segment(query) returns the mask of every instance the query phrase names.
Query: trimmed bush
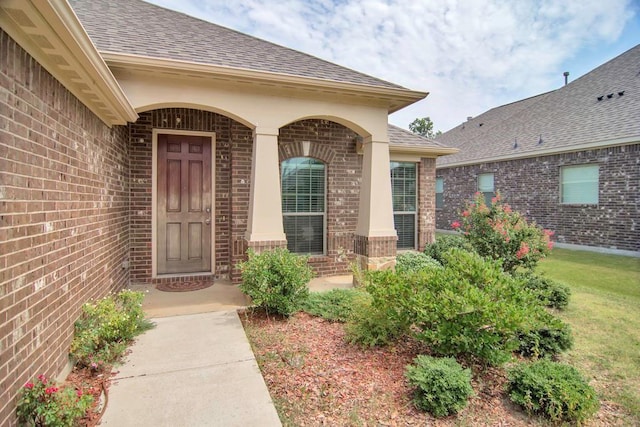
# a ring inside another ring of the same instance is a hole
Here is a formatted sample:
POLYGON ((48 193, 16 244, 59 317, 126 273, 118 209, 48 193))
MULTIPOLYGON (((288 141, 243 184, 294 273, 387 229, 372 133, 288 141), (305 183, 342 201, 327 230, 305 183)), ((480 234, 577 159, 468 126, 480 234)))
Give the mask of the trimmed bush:
POLYGON ((417 408, 429 412, 435 416, 440 417, 456 413, 467 405, 467 400, 473 393, 471 382, 471 371, 463 368, 454 358, 435 358, 421 354, 414 361, 414 365, 407 366, 405 375, 410 385, 415 388, 413 401, 417 408))
POLYGON ((444 254, 454 248, 472 252, 474 251, 472 247, 462 235, 443 235, 436 238, 434 243, 426 246, 424 250, 424 254, 436 260, 442 264, 445 262, 444 254))
POLYGON ((311 292, 306 300, 302 305, 302 310, 308 313, 330 321, 341 322, 345 322, 351 318, 358 299, 365 302, 370 300, 369 295, 364 291, 353 289, 334 289, 327 292, 311 292))
POLYGON ((442 268, 442 265, 436 260, 420 252, 404 252, 397 255, 396 262, 396 272, 403 274, 409 274, 414 273, 431 268, 442 268))
POLYGON ((566 285, 541 275, 536 274, 528 271, 529 272, 519 273, 515 276, 522 280, 525 287, 533 291, 544 305, 550 308, 563 309, 567 307, 568 305, 571 293, 570 288, 566 285))
POLYGON ((309 292, 307 285, 312 277, 312 269, 307 265, 308 257, 296 255, 283 248, 274 249, 257 254, 252 250, 248 250, 248 261, 239 264, 242 274, 243 282, 240 286, 240 290, 252 299, 253 304, 264 309, 269 313, 274 313, 288 316, 300 310, 302 303, 307 299, 309 292))
POLYGON ((554 356, 571 348, 573 344, 573 339, 570 326, 559 319, 548 314, 545 320, 541 322, 541 326, 535 328, 528 332, 520 333, 518 337, 520 343, 518 352, 524 356, 528 357, 541 358, 554 356))
POLYGON ((413 283, 407 278, 412 276, 406 276, 390 270, 367 272, 364 279, 365 283, 364 287, 371 300, 363 300, 355 305, 353 315, 346 327, 346 337, 349 342, 367 346, 385 345, 408 332, 411 325, 411 311, 409 306, 413 292, 411 287, 413 283))
POLYGON ((597 412, 599 405, 595 390, 589 385, 576 369, 571 366, 542 359, 530 364, 520 364, 515 366, 508 371, 508 392, 511 400, 522 407, 527 413, 543 415, 555 422, 569 422, 580 423, 588 419, 597 412))
POLYGON ((410 316, 414 321, 416 337, 429 346, 436 354, 444 356, 459 356, 478 361, 484 364, 499 365, 511 359, 513 353, 519 346, 518 333, 528 331, 547 313, 532 293, 524 289, 521 283, 502 270, 500 262, 483 258, 477 254, 458 249, 453 249, 444 254, 444 270, 434 270, 430 277, 411 279, 425 280, 425 284, 416 284, 410 307, 414 311, 410 316))

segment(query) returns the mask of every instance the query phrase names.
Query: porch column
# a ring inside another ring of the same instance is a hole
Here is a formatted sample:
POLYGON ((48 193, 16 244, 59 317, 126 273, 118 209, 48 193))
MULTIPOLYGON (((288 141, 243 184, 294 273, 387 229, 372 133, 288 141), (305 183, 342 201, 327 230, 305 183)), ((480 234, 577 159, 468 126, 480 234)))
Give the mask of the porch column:
POLYGON ((363 170, 359 206, 358 221, 356 229, 354 250, 358 264, 362 270, 377 270, 395 267, 397 233, 394 227, 391 187, 389 147, 388 141, 367 139, 363 142, 363 170))
POLYGON ((278 129, 264 128, 256 128, 253 137, 253 144, 249 209, 247 227, 245 238, 248 247, 258 252, 279 247, 286 247, 286 237, 284 233, 282 215, 278 149, 278 129))

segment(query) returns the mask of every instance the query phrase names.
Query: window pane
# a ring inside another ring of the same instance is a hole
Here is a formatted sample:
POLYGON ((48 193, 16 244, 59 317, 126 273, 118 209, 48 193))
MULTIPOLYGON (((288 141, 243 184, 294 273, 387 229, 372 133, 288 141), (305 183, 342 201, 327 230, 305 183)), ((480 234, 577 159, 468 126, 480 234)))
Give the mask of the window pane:
POLYGON ((584 165, 586 166, 568 167, 562 168, 561 173, 561 199, 562 203, 571 204, 598 204, 599 169, 599 165, 584 165))
POLYGON ((287 240, 287 247, 292 253, 320 254, 324 253, 324 215, 316 215, 310 216, 306 215, 300 216, 295 216, 285 215, 283 219, 284 230, 287 240))
POLYGON ((394 214, 394 222, 396 231, 398 235, 397 248, 400 249, 415 249, 415 214, 394 214))
POLYGON ((487 174, 480 174, 478 177, 478 191, 483 193, 490 192, 494 192, 494 174, 491 173, 487 174))
POLYGON ((395 162, 390 163, 391 171, 392 195, 395 226, 399 239, 397 245, 398 248, 405 249, 415 249, 415 217, 417 201, 417 169, 415 163, 395 162))
POLYGON ((436 193, 436 208, 443 208, 444 206, 443 197, 443 193, 436 193))
POLYGON ((287 240, 288 249, 292 252, 310 254, 324 254, 325 182, 325 164, 319 161, 311 158, 294 158, 283 161, 281 165, 281 172, 283 223, 287 240))
POLYGON ((443 193, 444 189, 444 182, 443 178, 436 178, 436 187, 435 189, 436 193, 443 193))

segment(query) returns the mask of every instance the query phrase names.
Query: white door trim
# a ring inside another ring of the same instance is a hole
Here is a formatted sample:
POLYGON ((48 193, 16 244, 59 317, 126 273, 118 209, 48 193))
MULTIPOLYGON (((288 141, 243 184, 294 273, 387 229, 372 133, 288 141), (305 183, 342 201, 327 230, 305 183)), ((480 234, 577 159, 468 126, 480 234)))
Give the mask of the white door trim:
POLYGON ((178 274, 177 276, 181 276, 211 274, 215 272, 215 203, 215 181, 216 171, 215 167, 216 151, 216 136, 215 132, 194 131, 174 129, 162 129, 154 128, 152 131, 152 211, 151 226, 152 270, 152 278, 176 276, 176 274, 158 275, 157 270, 157 177, 157 162, 158 134, 165 134, 195 136, 205 136, 211 138, 211 198, 211 248, 211 272, 178 274))

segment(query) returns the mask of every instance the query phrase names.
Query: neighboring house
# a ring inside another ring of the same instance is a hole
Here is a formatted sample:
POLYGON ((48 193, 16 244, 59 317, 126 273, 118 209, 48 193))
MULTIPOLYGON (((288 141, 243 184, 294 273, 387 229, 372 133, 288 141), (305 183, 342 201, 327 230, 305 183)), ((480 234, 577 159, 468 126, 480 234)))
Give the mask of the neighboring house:
POLYGON ((457 154, 440 158, 437 162, 437 229, 449 229, 467 200, 476 192, 483 192, 488 201, 498 190, 512 207, 544 227, 555 231, 554 240, 562 243, 636 253, 640 252, 640 49, 639 45, 559 89, 493 109, 467 121, 436 138, 441 143, 461 149, 457 154))
POLYGON ((423 98, 427 95, 325 61, 138 0, 3 0, 0 4, 0 328, 0 425, 14 425, 15 398, 19 387, 37 374, 57 375, 65 366, 74 323, 83 303, 131 284, 221 278, 239 282, 238 262, 245 258, 248 247, 257 251, 285 246, 295 252, 313 254, 310 263, 319 275, 346 273, 352 260, 371 270, 393 265, 397 247, 420 249, 435 237, 435 163, 437 156, 457 151, 389 125, 387 115, 423 98))

